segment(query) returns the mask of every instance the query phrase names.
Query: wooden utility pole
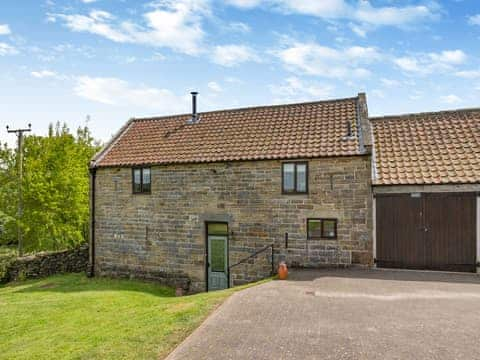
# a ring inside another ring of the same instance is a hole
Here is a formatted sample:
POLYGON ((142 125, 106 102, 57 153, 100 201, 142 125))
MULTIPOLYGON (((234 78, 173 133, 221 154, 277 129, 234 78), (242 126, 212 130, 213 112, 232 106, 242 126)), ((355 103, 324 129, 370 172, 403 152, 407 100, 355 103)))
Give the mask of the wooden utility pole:
POLYGON ((28 124, 28 129, 18 129, 10 130, 8 125, 6 128, 8 133, 13 133, 17 134, 18 142, 17 155, 18 177, 18 207, 17 214, 18 248, 18 256, 23 256, 23 238, 21 222, 23 217, 23 190, 22 186, 23 182, 23 146, 24 132, 31 132, 31 124, 28 124))

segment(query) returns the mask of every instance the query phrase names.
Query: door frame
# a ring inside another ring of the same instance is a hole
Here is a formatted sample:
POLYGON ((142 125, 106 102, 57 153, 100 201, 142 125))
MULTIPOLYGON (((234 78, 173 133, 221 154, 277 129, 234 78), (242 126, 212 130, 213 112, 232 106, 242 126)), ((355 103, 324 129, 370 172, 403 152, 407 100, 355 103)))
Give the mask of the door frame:
POLYGON ((205 291, 208 292, 209 288, 208 259, 209 254, 208 251, 209 246, 208 245, 208 224, 227 224, 227 233, 226 237, 227 243, 227 256, 226 260, 227 268, 227 288, 230 288, 230 280, 229 257, 230 252, 229 247, 230 242, 229 229, 229 223, 225 221, 204 221, 205 233, 205 264, 204 262, 205 270, 205 282, 206 286, 205 291))

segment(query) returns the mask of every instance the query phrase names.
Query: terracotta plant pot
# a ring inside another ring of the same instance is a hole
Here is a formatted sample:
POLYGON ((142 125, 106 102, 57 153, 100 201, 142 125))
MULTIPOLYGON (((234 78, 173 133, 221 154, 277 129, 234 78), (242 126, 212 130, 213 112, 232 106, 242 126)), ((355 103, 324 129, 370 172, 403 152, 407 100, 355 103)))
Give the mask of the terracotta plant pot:
POLYGON ((278 267, 278 278, 281 280, 286 280, 288 276, 288 269, 286 263, 282 262, 281 262, 278 267))

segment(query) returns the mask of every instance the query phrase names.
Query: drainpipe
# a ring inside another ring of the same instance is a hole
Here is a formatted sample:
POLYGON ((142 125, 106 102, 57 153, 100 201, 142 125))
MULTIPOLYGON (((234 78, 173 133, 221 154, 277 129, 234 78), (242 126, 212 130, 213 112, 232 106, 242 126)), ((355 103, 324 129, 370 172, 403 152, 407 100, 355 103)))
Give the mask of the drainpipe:
POLYGON ((96 173, 96 168, 91 166, 90 171, 90 242, 89 246, 90 252, 90 265, 88 271, 88 276, 92 278, 95 274, 95 267, 94 269, 95 263, 95 195, 96 173))

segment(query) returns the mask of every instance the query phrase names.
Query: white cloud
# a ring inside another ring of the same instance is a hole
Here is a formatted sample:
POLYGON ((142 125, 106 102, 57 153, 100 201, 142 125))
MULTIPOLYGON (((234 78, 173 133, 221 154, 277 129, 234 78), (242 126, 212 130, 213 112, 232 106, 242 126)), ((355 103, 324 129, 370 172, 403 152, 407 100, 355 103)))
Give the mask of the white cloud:
POLYGON ((350 6, 343 0, 324 0, 320 1, 302 0, 274 0, 273 3, 285 12, 291 12, 331 19, 339 18, 351 16, 350 11, 350 6))
POLYGON ((130 84, 126 81, 116 78, 91 77, 87 76, 81 76, 76 78, 76 83, 73 90, 76 95, 97 102, 109 105, 118 106, 136 106, 166 113, 173 113, 185 110, 183 104, 188 104, 188 95, 185 98, 177 96, 168 89, 156 88, 143 86, 135 87, 130 84))
POLYGON ((152 61, 162 61, 166 60, 167 57, 161 53, 160 52, 156 52, 147 60, 152 61))
POLYGON ((374 25, 379 25, 402 26, 419 22, 426 19, 430 19, 434 17, 434 15, 428 7, 423 5, 414 6, 396 7, 392 6, 388 7, 379 7, 377 8, 372 6, 369 1, 361 0, 358 7, 354 11, 353 17, 360 22, 367 23, 374 25))
POLYGON ((14 47, 8 44, 1 42, 0 43, 0 56, 2 56, 13 55, 18 54, 18 50, 14 47))
POLYGON ((261 4, 262 0, 227 0, 226 2, 230 4, 231 5, 241 8, 245 8, 246 9, 255 7, 261 4))
MULTIPOLYGON (((437 17, 435 3, 431 2, 429 7, 425 5, 391 6, 372 6, 369 0, 359 0, 352 3, 342 0, 275 0, 265 1, 257 0, 228 0, 229 4, 242 8, 252 8, 264 4, 269 5, 275 9, 288 13, 294 13, 313 16, 330 20, 339 20, 343 19, 353 21, 360 24, 367 24, 374 27, 379 26, 392 26, 403 27, 433 19, 437 17)), ((366 28, 357 27, 352 29, 362 36, 366 28)))
POLYGON ((233 22, 228 24, 228 29, 231 31, 241 33, 249 33, 251 30, 250 26, 242 22, 233 22))
POLYGON ((331 96, 334 88, 330 85, 321 84, 314 82, 305 82, 296 77, 290 77, 285 79, 283 83, 279 85, 270 85, 269 88, 274 97, 273 102, 276 103, 281 103, 296 102, 318 100, 324 99, 331 96))
POLYGON ((88 32, 102 36, 115 42, 130 42, 134 40, 131 37, 120 29, 116 29, 113 24, 108 21, 114 19, 114 16, 107 12, 103 11, 91 11, 89 15, 69 15, 59 14, 55 15, 55 18, 59 18, 65 21, 65 25, 70 29, 76 32, 88 32))
POLYGON ((229 67, 237 65, 241 63, 252 61, 257 62, 261 60, 252 48, 244 45, 224 45, 222 46, 216 46, 213 50, 212 60, 213 62, 223 66, 229 67))
POLYGON ((155 8, 142 16, 146 26, 128 21, 120 21, 112 14, 106 11, 94 10, 87 15, 75 14, 49 14, 50 18, 63 20, 66 27, 77 32, 89 32, 119 43, 136 43, 156 47, 167 47, 179 52, 194 55, 202 51, 202 42, 205 34, 202 28, 202 18, 209 13, 208 0, 164 0, 150 5, 155 8))
POLYGON ((395 58, 394 63, 403 70, 409 72, 422 72, 423 68, 420 66, 419 62, 420 61, 415 58, 411 57, 402 57, 397 59, 396 60, 395 58))
POLYGON ((8 24, 0 24, 0 35, 7 35, 11 34, 11 32, 10 28, 8 24))
POLYGON ((148 24, 153 30, 136 32, 136 38, 145 43, 156 46, 166 46, 187 54, 198 54, 201 50, 201 43, 204 36, 204 32, 201 25, 201 16, 205 11, 206 1, 200 0, 201 1, 182 0, 177 2, 173 1, 167 8, 158 9, 144 15, 148 24))
POLYGON ((449 104, 457 104, 463 101, 462 100, 462 99, 456 95, 452 94, 444 96, 443 95, 440 99, 441 101, 446 103, 449 104))
POLYGON ((239 85, 244 84, 244 81, 240 79, 235 77, 229 76, 230 77, 226 77, 225 80, 226 82, 234 84, 238 84, 239 85))
POLYGON ((443 51, 440 53, 430 53, 429 55, 431 59, 435 62, 439 63, 452 64, 461 64, 465 61, 467 57, 465 53, 461 50, 445 50, 447 51, 443 51))
POLYGON ((457 76, 462 78, 471 79, 480 78, 480 70, 465 70, 461 71, 458 71, 454 74, 457 76))
POLYGON ((216 82, 214 81, 212 81, 207 84, 207 85, 210 90, 214 92, 222 92, 223 90, 221 86, 216 82))
POLYGON ((56 73, 56 72, 48 70, 42 70, 40 71, 33 71, 30 73, 33 77, 41 79, 46 78, 61 78, 61 76, 56 73))
POLYGON ((436 72, 442 72, 454 70, 455 65, 459 65, 465 62, 467 58, 466 54, 461 50, 447 50, 437 53, 419 54, 397 58, 393 60, 395 64, 405 72, 427 75, 436 72))
POLYGON ((470 16, 468 19, 468 23, 472 25, 480 25, 480 14, 475 14, 477 15, 470 16))
POLYGON ((301 43, 297 42, 284 49, 274 52, 277 57, 283 62, 286 67, 292 71, 299 71, 306 74, 320 76, 329 78, 362 77, 366 77, 370 75, 370 71, 362 67, 362 65, 378 61, 381 57, 380 53, 373 47, 366 47, 354 46, 341 49, 337 49, 320 45, 315 43, 301 43))
POLYGON ((357 25, 359 24, 350 23, 349 25, 352 31, 359 36, 363 38, 366 38, 367 34, 367 29, 365 26, 357 25))
POLYGON ((352 47, 347 48, 344 50, 344 54, 349 58, 353 60, 356 59, 361 60, 359 61, 365 60, 369 62, 372 61, 376 60, 380 58, 380 54, 378 52, 375 48, 371 47, 352 46, 352 47))
POLYGON ((400 82, 394 79, 382 78, 380 80, 383 86, 384 85, 386 87, 396 87, 400 86, 400 82))

